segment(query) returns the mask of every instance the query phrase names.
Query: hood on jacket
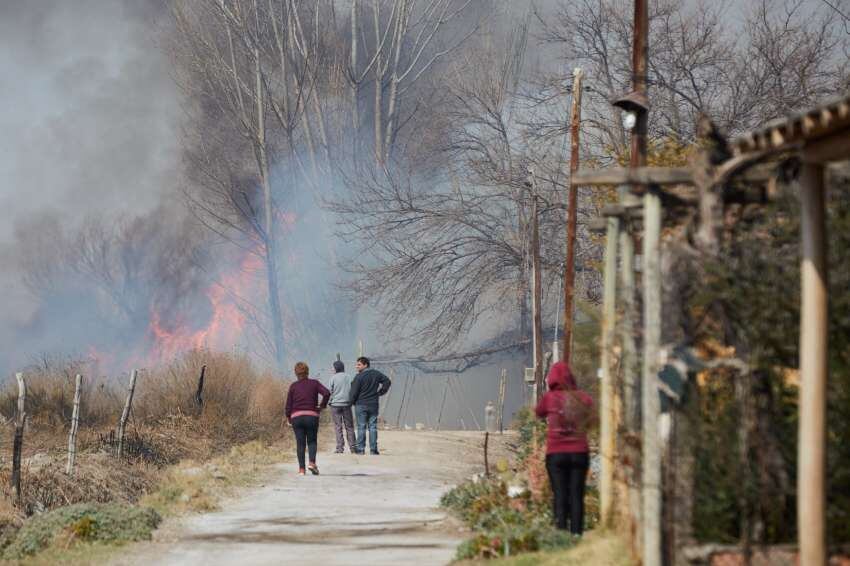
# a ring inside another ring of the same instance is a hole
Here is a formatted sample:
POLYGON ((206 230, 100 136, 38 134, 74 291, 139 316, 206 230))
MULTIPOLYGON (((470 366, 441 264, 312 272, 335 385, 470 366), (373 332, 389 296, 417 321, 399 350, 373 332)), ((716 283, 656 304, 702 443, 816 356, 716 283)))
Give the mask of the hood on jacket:
POLYGON ((573 390, 577 389, 577 384, 570 368, 565 362, 559 361, 552 365, 547 377, 547 383, 550 390, 560 389, 565 390, 573 390))

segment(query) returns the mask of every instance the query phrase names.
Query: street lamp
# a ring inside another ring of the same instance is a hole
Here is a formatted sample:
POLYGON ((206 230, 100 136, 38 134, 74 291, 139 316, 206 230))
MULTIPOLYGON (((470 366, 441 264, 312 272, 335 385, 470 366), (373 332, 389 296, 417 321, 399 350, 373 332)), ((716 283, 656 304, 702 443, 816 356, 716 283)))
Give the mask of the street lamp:
POLYGON ((637 91, 633 91, 612 101, 612 105, 620 109, 624 112, 622 118, 623 125, 626 130, 632 131, 638 123, 638 119, 641 115, 645 115, 649 110, 649 102, 645 93, 637 91))

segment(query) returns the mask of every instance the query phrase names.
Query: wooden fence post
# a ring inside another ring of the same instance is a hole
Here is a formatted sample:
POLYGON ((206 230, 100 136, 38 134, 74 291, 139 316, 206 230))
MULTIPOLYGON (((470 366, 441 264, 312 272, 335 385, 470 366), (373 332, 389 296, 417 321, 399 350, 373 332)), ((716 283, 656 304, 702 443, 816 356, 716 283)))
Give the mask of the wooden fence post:
POLYGON ((22 502, 21 477, 21 469, 22 447, 26 415, 25 411, 26 395, 26 383, 22 373, 16 373, 16 378, 18 386, 18 394, 17 411, 13 447, 13 458, 11 482, 12 484, 13 495, 16 505, 20 506, 22 502))
POLYGON ((75 390, 73 404, 73 410, 69 435, 68 446, 68 457, 66 469, 66 474, 72 475, 75 462, 76 452, 76 440, 79 424, 79 415, 81 398, 82 382, 82 374, 76 374, 75 381, 75 390))
POLYGON ((196 392, 194 398, 195 403, 198 408, 202 408, 204 403, 203 397, 203 393, 205 378, 205 374, 207 366, 203 365, 201 369, 196 392))
POLYGON ((484 459, 485 473, 485 477, 490 477, 489 468, 488 450, 489 438, 489 431, 485 431, 484 446, 484 459))
POLYGON ((637 364, 638 359, 635 336, 635 324, 639 317, 635 309, 635 257, 634 240, 629 226, 628 211, 639 202, 636 196, 631 194, 628 185, 619 188, 621 202, 625 207, 627 214, 621 227, 619 241, 621 263, 620 280, 621 285, 620 298, 622 309, 620 336, 622 352, 621 365, 623 384, 623 428, 625 433, 622 445, 623 455, 627 461, 623 462, 627 497, 627 521, 632 549, 635 557, 640 556, 640 539, 639 534, 641 504, 640 479, 640 458, 639 435, 641 427, 640 392, 640 380, 637 364))
POLYGON ((137 378, 138 370, 134 369, 131 374, 128 389, 128 394, 119 423, 117 443, 118 441, 117 455, 120 459, 123 456, 124 440, 126 425, 130 412, 137 378))

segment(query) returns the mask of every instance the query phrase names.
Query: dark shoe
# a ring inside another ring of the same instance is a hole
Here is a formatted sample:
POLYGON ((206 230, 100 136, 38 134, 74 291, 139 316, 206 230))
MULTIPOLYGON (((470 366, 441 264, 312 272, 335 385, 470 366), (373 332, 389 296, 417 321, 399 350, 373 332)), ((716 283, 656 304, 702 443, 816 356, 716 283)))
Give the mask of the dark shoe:
POLYGON ((314 475, 319 475, 319 471, 315 463, 308 465, 308 470, 314 475))
POLYGON ((334 453, 339 454, 345 453, 344 452, 344 450, 337 449, 337 451, 336 449, 334 453))
POLYGON ((377 455, 381 454, 379 452, 375 450, 376 451, 371 451, 370 454, 373 455, 377 455))

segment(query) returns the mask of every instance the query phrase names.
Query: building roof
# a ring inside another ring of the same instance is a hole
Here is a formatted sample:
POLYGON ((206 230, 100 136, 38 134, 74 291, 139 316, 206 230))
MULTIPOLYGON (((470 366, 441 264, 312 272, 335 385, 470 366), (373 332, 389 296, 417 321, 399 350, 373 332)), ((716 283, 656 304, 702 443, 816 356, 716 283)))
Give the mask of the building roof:
POLYGON ((799 148, 807 144, 838 134, 850 135, 850 92, 802 112, 768 122, 757 129, 746 133, 733 140, 730 145, 736 155, 754 152, 769 151, 768 152, 799 148))

